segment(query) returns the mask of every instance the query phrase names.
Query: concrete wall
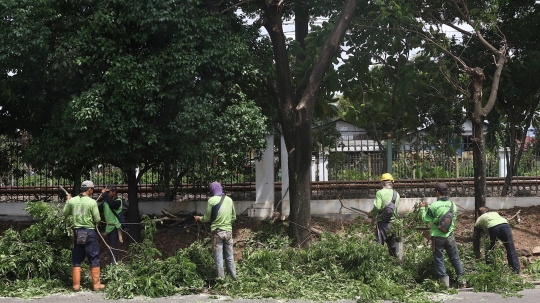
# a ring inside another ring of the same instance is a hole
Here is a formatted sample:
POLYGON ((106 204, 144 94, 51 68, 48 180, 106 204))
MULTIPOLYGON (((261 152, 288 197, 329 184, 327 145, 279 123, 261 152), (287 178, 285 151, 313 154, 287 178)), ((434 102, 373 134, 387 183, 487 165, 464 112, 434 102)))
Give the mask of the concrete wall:
MULTIPOLYGON (((367 212, 371 210, 373 203, 373 199, 348 199, 343 201, 343 208, 339 200, 315 200, 311 202, 311 211, 313 216, 327 217, 351 219, 361 215, 344 207, 350 208, 353 207, 367 212)), ((149 214, 162 215, 161 210, 166 209, 173 213, 184 211, 202 213, 206 210, 206 201, 200 201, 198 202, 145 202, 139 203, 139 209, 141 214, 149 214)), ((486 201, 486 206, 492 209, 509 209, 515 207, 527 207, 540 205, 540 198, 536 197, 488 197, 486 201)), ((0 203, 0 220, 29 220, 29 218, 24 210, 25 203, 0 203)), ((234 201, 237 214, 245 213, 257 219, 265 219, 269 217, 258 217, 252 215, 262 213, 253 211, 254 207, 259 207, 252 201, 234 201)), ((420 198, 401 198, 399 204, 398 212, 408 212, 412 211, 415 204, 420 202, 420 198)), ((470 210, 474 209, 474 197, 451 197, 451 200, 458 205, 461 209, 470 210)), ((436 197, 426 197, 425 201, 429 204, 435 201, 436 197)))
MULTIPOLYGON (((194 202, 161 202, 157 201, 155 202, 139 202, 139 211, 141 215, 145 214, 162 216, 161 210, 165 209, 172 213, 175 213, 184 211, 191 212, 195 211, 200 214, 204 214, 206 210, 206 201, 194 202)), ((0 220, 30 220, 25 210, 26 204, 22 202, 16 203, 0 203, 0 220)), ((234 202, 237 215, 246 212, 254 206, 253 202, 244 201, 234 202)), ((127 207, 125 203, 123 207, 127 207)))
MULTIPOLYGON (((311 211, 313 216, 331 217, 336 218, 340 216, 347 218, 353 218, 360 215, 345 208, 356 208, 369 213, 373 206, 373 199, 349 199, 347 200, 342 200, 344 208, 339 200, 317 200, 311 202, 311 211)), ((527 207, 540 205, 540 198, 536 197, 488 197, 485 205, 491 209, 510 209, 514 207, 527 207)), ((475 201, 473 197, 451 197, 450 199, 457 205, 460 210, 474 210, 475 201)), ((404 213, 413 211, 414 205, 420 202, 421 198, 400 198, 399 203, 398 212, 404 213)), ((424 201, 429 204, 436 201, 436 197, 426 197, 424 201)))

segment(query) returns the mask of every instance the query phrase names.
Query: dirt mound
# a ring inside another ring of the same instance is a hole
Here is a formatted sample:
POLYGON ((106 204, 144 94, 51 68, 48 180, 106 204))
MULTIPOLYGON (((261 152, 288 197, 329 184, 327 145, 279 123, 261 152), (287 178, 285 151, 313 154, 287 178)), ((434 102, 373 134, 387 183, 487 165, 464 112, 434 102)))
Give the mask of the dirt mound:
MULTIPOLYGON (((170 226, 174 222, 164 222, 164 224, 158 224, 158 231, 155 237, 155 244, 158 249, 169 256, 173 255, 176 251, 187 247, 197 240, 205 241, 209 241, 210 232, 209 225, 189 223, 189 224, 170 226)), ((512 230, 516 249, 532 249, 540 246, 540 206, 534 206, 525 208, 519 207, 498 211, 502 216, 508 219, 513 218, 510 223, 513 225, 512 230), (518 224, 516 214, 519 211, 520 222, 518 224)), ((241 258, 241 250, 245 242, 250 236, 253 230, 263 223, 241 215, 236 222, 233 229, 235 242, 235 249, 236 259, 241 258)), ((455 232, 458 242, 465 243, 471 243, 474 221, 474 212, 460 210, 458 217, 457 228, 455 232)), ((344 228, 348 228, 354 222, 350 220, 329 219, 325 218, 312 217, 312 227, 318 230, 334 233, 344 228)), ((12 227, 18 230, 24 229, 29 224, 24 222, 0 221, 0 235, 3 235, 5 230, 12 227)), ((120 258, 125 258, 127 249, 128 236, 124 236, 124 242, 121 246, 120 258)), ((106 247, 102 247, 103 263, 107 261, 106 252, 106 247)))
MULTIPOLYGON (((511 222, 516 249, 540 247, 540 206, 535 206, 524 208, 516 208, 498 211, 500 215, 508 219, 512 218, 511 222), (519 212, 520 223, 517 223, 517 216, 514 215, 519 212)), ((181 226, 176 226, 172 228, 161 227, 156 236, 156 246, 169 255, 173 254, 176 250, 184 248, 190 245, 194 241, 207 239, 209 236, 209 227, 206 225, 192 225, 187 227, 181 226)), ((236 247, 237 258, 239 257, 242 244, 250 235, 252 230, 263 223, 251 219, 247 217, 239 217, 233 228, 236 247)), ((457 228, 455 232, 458 242, 465 243, 472 243, 472 238, 474 222, 474 212, 460 210, 458 217, 457 228)), ((346 229, 355 222, 348 220, 344 220, 313 217, 311 223, 313 228, 322 231, 334 233, 344 228, 346 229)))
MULTIPOLYGON (((535 247, 540 247, 540 227, 539 223, 540 217, 540 206, 533 206, 531 207, 517 207, 510 209, 501 210, 497 211, 501 216, 508 219, 512 227, 512 232, 516 249, 531 249, 535 247)), ((472 242, 472 234, 474 223, 474 211, 460 211, 458 217, 458 227, 455 233, 459 242, 472 242)))

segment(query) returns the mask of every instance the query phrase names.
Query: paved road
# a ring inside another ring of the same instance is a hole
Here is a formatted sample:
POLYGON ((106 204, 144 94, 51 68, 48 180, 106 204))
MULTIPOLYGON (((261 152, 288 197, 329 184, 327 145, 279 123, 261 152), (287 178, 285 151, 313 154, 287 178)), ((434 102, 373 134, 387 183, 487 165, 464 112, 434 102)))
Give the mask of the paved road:
POLYGON ((533 289, 529 289, 519 293, 523 296, 521 298, 517 297, 513 297, 503 298, 500 294, 486 293, 461 292, 448 298, 444 299, 444 302, 454 303, 477 302, 502 303, 536 303, 540 302, 540 288, 533 289))
MULTIPOLYGON (((84 292, 69 294, 57 294, 37 299, 27 300, 15 298, 0 298, 0 303, 32 302, 51 303, 91 302, 100 302, 104 303, 121 302, 132 302, 167 303, 171 302, 194 303, 210 303, 214 302, 237 303, 314 303, 311 301, 301 301, 293 300, 289 301, 275 300, 230 299, 226 297, 220 297, 205 295, 174 296, 154 299, 144 298, 109 300, 105 299, 104 293, 84 292)), ((525 290, 521 292, 522 298, 514 297, 505 298, 500 295, 491 293, 477 293, 466 291, 462 291, 454 295, 439 295, 438 300, 442 300, 446 303, 467 303, 478 302, 501 303, 536 303, 540 302, 540 288, 525 290)), ((356 303, 356 301, 350 300, 343 300, 335 303, 356 303)))

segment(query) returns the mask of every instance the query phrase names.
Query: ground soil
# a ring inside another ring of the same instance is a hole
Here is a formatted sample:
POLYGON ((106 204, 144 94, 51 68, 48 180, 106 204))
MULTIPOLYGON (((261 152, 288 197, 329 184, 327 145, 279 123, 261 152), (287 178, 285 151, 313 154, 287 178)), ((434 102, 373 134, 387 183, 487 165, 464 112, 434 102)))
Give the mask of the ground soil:
MULTIPOLYGON (((509 220, 509 222, 512 227, 512 233, 515 246, 518 251, 522 249, 532 249, 535 247, 540 247, 540 206, 534 206, 530 207, 516 207, 511 209, 499 210, 498 213, 509 220)), ((474 211, 460 211, 458 218, 459 224, 456 232, 456 236, 459 242, 472 242, 472 234, 474 223, 474 211)))
MULTIPOLYGON (((500 215, 508 219, 511 225, 516 249, 540 247, 540 206, 534 206, 532 207, 519 207, 497 211, 500 215), (518 216, 515 215, 519 212, 518 216)), ((156 237, 156 246, 162 250, 170 254, 177 250, 189 246, 194 240, 201 239, 208 237, 208 230, 207 226, 199 226, 197 230, 192 225, 188 227, 179 226, 168 229, 165 227, 159 231, 156 237)), ((472 242, 472 233, 475 219, 473 211, 468 211, 460 210, 458 217, 457 228, 455 232, 458 242, 472 242)), ((311 223, 313 228, 322 231, 334 233, 353 224, 352 220, 344 220, 313 217, 311 223)), ((240 217, 234 225, 234 237, 238 247, 250 236, 252 230, 262 223, 255 221, 247 217, 240 217)))
MULTIPOLYGON (((526 249, 532 250, 535 246, 540 248, 540 206, 524 207, 519 207, 498 211, 500 215, 508 219, 511 226, 515 244, 517 250, 526 249), (519 224, 517 221, 519 216, 519 224), (515 215, 519 212, 518 216, 515 215)), ((168 255, 172 255, 179 249, 187 247, 197 240, 207 241, 209 238, 209 226, 200 224, 195 224, 179 225, 172 227, 166 227, 167 224, 174 223, 165 221, 164 225, 158 228, 158 232, 155 238, 156 247, 168 255)), ((240 216, 236 222, 233 229, 235 242, 235 260, 241 258, 241 252, 246 239, 250 237, 252 231, 263 223, 262 222, 253 220, 245 216, 240 216)), ((460 210, 458 217, 457 228, 455 232, 457 241, 463 243, 467 242, 472 243, 473 228, 475 219, 473 211, 468 211, 460 210)), ((347 228, 356 222, 352 220, 344 220, 313 217, 311 223, 313 228, 322 231, 334 233, 347 228)), ((427 233, 425 236, 429 237, 427 233)))
MULTIPOLYGON (((183 224, 173 224, 178 221, 164 221, 163 224, 158 224, 158 231, 155 237, 155 244, 158 249, 168 256, 173 255, 176 251, 187 247, 197 240, 208 241, 210 234, 209 226, 198 223, 191 222, 183 224)), ((499 211, 500 215, 510 220, 515 244, 517 250, 526 249, 540 248, 540 206, 520 207, 499 211), (519 222, 517 222, 518 216, 515 215, 519 212, 519 222)), ((243 245, 250 236, 252 231, 263 223, 244 216, 240 216, 235 223, 233 230, 235 242, 235 259, 240 259, 243 245)), ((472 242, 472 233, 474 222, 474 212, 460 210, 457 223, 456 238, 458 242, 472 242)), ((350 226, 355 221, 313 217, 311 225, 317 230, 334 233, 350 226)), ((0 236, 10 227, 20 230, 27 225, 22 222, 0 221, 0 236)), ((102 246, 102 262, 107 262, 107 248, 102 246)), ((123 250, 127 251, 128 236, 124 235, 124 243, 119 247, 123 250)), ((120 258, 126 258, 127 254, 121 251, 120 258)))

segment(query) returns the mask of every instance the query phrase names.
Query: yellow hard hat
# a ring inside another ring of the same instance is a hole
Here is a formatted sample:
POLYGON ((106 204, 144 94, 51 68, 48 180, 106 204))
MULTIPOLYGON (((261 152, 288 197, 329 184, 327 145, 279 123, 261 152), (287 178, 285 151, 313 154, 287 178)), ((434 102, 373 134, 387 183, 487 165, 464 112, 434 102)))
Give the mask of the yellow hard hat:
POLYGON ((380 181, 390 181, 394 182, 394 179, 390 173, 385 173, 383 174, 382 175, 380 181))

